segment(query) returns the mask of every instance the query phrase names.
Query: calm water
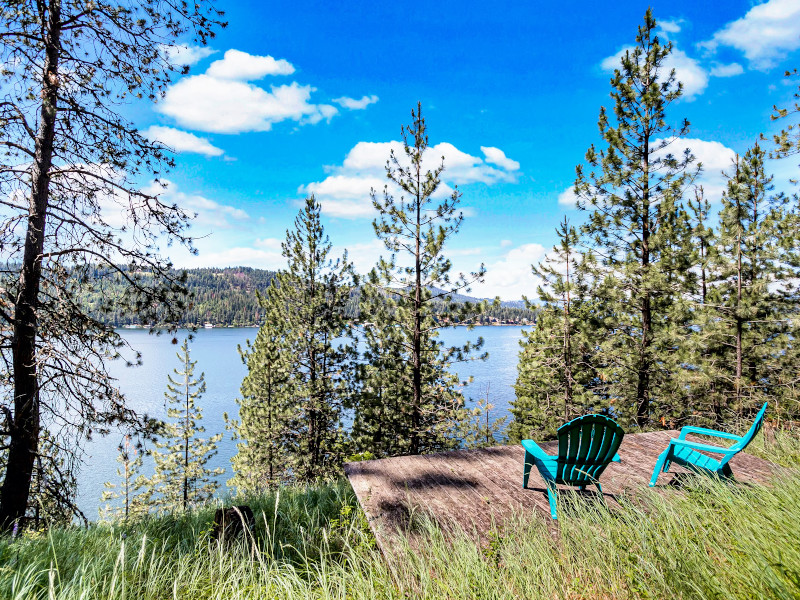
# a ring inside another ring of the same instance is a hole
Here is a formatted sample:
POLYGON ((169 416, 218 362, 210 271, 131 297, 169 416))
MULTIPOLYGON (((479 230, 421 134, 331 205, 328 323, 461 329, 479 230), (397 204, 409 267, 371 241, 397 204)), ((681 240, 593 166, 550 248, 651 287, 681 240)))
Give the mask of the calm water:
MULTIPOLYGON (((198 403, 203 409, 203 422, 207 435, 224 431, 223 412, 237 417, 239 386, 247 371, 237 352, 237 346, 255 338, 257 330, 250 328, 219 328, 198 331, 191 345, 192 359, 197 361, 196 374, 204 371, 207 391, 198 403)), ((484 338, 489 357, 486 361, 472 361, 455 365, 454 369, 462 379, 473 378, 473 382, 466 387, 466 396, 472 401, 485 397, 488 384, 490 401, 494 406, 492 419, 507 415, 510 403, 514 398, 513 386, 516 375, 521 327, 485 327, 469 330, 462 327, 441 331, 441 338, 448 345, 462 344, 479 336, 484 338)), ((142 353, 142 366, 129 368, 120 363, 112 364, 111 370, 133 407, 156 417, 165 417, 164 396, 168 374, 179 364, 176 356, 179 346, 172 345, 170 335, 154 336, 143 330, 126 330, 122 333, 134 349, 142 353)), ((120 435, 112 435, 92 441, 87 448, 86 461, 81 473, 79 488, 79 506, 91 520, 96 517, 104 481, 118 482, 116 458, 120 435)), ((231 477, 230 459, 237 448, 227 432, 210 467, 225 467, 226 473, 220 478, 223 483, 231 477)))

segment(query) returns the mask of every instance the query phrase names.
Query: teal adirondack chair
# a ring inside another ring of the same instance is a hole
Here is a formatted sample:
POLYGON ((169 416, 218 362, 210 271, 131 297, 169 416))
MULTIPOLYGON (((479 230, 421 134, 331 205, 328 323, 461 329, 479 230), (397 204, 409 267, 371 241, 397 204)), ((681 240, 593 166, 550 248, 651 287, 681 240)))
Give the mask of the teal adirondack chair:
POLYGON ((527 488, 531 467, 535 465, 546 483, 552 519, 557 520, 556 499, 556 484, 578 486, 582 491, 589 484, 595 485, 602 495, 602 489, 598 480, 600 476, 610 462, 619 462, 617 451, 623 439, 624 431, 614 420, 601 415, 592 414, 577 418, 565 424, 558 429, 559 452, 557 456, 548 455, 532 440, 521 440, 525 451, 525 459, 523 475, 523 488, 527 488))
POLYGON ((709 429, 690 426, 682 427, 678 438, 673 438, 665 450, 659 455, 654 468, 649 487, 654 487, 660 473, 668 471, 673 462, 696 472, 728 478, 734 476, 728 461, 739 452, 744 450, 760 430, 768 404, 764 403, 751 427, 745 435, 741 436, 709 429), (688 433, 705 435, 734 441, 733 445, 727 448, 684 439, 688 433), (716 454, 720 458, 714 458, 704 453, 716 454))

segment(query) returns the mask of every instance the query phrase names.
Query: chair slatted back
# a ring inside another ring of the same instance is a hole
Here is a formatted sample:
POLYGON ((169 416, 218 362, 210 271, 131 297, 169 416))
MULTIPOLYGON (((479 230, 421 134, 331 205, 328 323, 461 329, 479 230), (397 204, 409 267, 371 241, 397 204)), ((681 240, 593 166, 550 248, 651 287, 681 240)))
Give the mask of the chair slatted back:
POLYGON ((558 428, 559 452, 557 462, 557 483, 580 486, 590 484, 597 480, 617 452, 625 432, 615 421, 605 416, 592 414, 579 417, 558 428))
MULTIPOLYGON (((766 401, 759 411, 753 423, 747 433, 735 444, 731 446, 731 450, 735 450, 737 452, 744 450, 759 432, 762 426, 768 404, 766 401)), ((732 454, 726 457, 723 463, 728 461, 732 456, 732 454)))

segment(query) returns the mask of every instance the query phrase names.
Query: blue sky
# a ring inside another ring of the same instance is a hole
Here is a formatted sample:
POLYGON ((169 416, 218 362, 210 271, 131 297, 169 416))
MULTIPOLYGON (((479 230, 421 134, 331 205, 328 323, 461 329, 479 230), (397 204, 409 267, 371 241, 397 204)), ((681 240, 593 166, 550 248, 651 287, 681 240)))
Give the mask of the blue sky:
MULTIPOLYGON (((458 270, 486 263, 487 281, 472 293, 513 299, 536 292, 529 264, 539 261, 555 242, 554 229, 565 214, 577 221, 582 215, 571 206, 570 190, 576 169, 589 145, 598 141, 597 117, 601 105, 610 106, 610 72, 619 52, 632 43, 648 4, 633 2, 588 2, 564 3, 443 1, 428 3, 241 2, 220 0, 230 26, 204 49, 189 45, 175 50, 178 62, 192 63, 189 75, 175 79, 163 102, 133 106, 136 125, 176 149, 178 166, 171 172, 165 197, 196 213, 197 257, 171 247, 168 252, 178 266, 249 266, 274 269, 284 265, 279 246, 306 193, 315 192, 322 204, 327 232, 339 252, 346 247, 360 272, 368 270, 382 251, 371 227, 370 187, 384 184, 383 164, 416 102, 421 100, 435 156, 445 155, 444 185, 460 187, 466 220, 447 250, 458 270)), ((665 36, 676 44, 672 60, 687 94, 670 109, 673 124, 685 117, 692 121, 688 144, 706 167, 704 182, 712 201, 722 189, 721 171, 763 133, 777 128, 768 118, 773 104, 787 106, 796 87, 783 79, 784 70, 800 66, 800 0, 688 2, 653 2, 651 6, 665 36)), ((780 186, 797 172, 796 159, 771 164, 780 186)))

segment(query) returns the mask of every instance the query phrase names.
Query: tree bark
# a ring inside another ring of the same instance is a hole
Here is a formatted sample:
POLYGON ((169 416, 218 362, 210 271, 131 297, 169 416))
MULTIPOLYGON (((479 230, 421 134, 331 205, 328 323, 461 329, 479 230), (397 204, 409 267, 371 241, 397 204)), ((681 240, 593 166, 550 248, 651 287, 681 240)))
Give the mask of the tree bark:
MULTIPOLYGON (((570 273, 569 269, 571 256, 567 246, 566 259, 566 287, 564 299, 564 351, 565 375, 565 413, 567 418, 571 415, 572 395, 572 375, 571 352, 570 308, 570 273)), ((564 219, 566 235, 570 235, 566 218, 564 219)))
POLYGON ((52 162, 57 114, 61 8, 61 0, 51 0, 47 6, 48 14, 39 16, 46 22, 45 47, 46 56, 42 74, 42 99, 35 142, 35 151, 31 174, 31 190, 23 259, 20 272, 18 293, 13 324, 14 415, 9 428, 9 447, 5 476, 0 494, 0 530, 7 532, 23 520, 28 503, 34 463, 38 452, 40 425, 39 391, 37 367, 37 344, 38 331, 37 312, 42 270, 42 260, 49 194, 49 176, 52 162))
POLYGON ((413 362, 413 395, 411 443, 411 454, 419 454, 420 449, 419 440, 419 433, 422 389, 421 378, 421 316, 422 296, 421 265, 421 248, 420 244, 421 232, 421 204, 422 200, 420 188, 421 182, 421 162, 416 162, 416 171, 417 184, 416 193, 416 228, 415 251, 415 285, 413 346, 412 354, 413 362))
POLYGON ((651 233, 649 215, 649 136, 645 136, 643 154, 642 227, 642 251, 641 260, 643 285, 644 289, 641 308, 642 331, 637 379, 637 405, 636 414, 637 424, 641 427, 646 425, 649 420, 649 408, 650 374, 649 370, 650 334, 652 321, 650 292, 647 281, 650 261, 650 237, 651 233))

